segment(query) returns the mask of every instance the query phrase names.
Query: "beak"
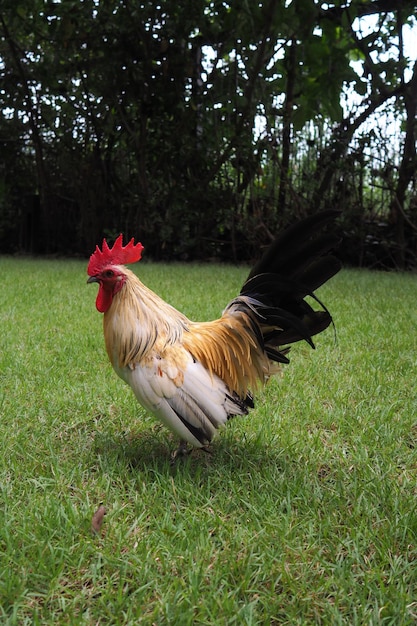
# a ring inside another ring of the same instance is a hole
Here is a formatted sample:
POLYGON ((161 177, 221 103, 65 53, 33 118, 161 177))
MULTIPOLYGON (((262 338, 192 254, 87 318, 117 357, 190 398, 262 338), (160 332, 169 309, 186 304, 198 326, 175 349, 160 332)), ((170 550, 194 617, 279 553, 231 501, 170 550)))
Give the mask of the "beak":
POLYGON ((92 276, 88 278, 87 283, 88 284, 95 283, 99 283, 99 279, 96 276, 92 276))

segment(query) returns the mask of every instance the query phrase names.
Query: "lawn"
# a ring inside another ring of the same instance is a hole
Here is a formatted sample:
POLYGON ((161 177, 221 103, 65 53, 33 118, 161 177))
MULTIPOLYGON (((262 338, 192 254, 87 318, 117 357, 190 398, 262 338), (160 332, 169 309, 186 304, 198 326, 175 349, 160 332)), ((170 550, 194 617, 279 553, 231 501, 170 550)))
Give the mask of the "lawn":
MULTIPOLYGON (((2 442, 0 465, 0 623, 9 625, 60 624, 290 625, 416 624, 417 616, 417 515, 416 507, 417 441, 417 276, 344 270, 318 293, 334 315, 336 334, 331 328, 317 338, 315 352, 302 343, 292 348, 290 365, 257 396, 256 408, 248 417, 232 420, 213 443, 211 454, 199 451, 171 466, 170 454, 177 442, 143 410, 111 368, 104 349, 100 315, 95 308, 96 285, 86 285, 86 262, 19 259, 1 257, 2 295, 0 307, 0 434, 2 442), (97 534, 91 531, 92 516, 102 503, 108 511, 97 534)), ((144 262, 135 267, 145 283, 192 318, 203 320, 215 318, 236 293, 248 269, 216 265, 159 265, 144 262)))

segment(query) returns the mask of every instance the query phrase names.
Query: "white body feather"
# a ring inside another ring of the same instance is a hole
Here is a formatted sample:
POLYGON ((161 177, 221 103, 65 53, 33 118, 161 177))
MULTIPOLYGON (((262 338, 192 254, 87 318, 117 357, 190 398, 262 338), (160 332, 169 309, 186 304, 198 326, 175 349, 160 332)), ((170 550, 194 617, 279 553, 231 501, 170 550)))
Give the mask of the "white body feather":
MULTIPOLYGON (((121 368, 116 367, 115 371, 132 389, 139 403, 162 422, 182 440, 186 441, 195 447, 200 447, 211 440, 219 427, 225 424, 230 414, 238 414, 237 407, 225 385, 217 376, 211 376, 204 367, 190 356, 181 377, 182 385, 177 384, 179 373, 172 366, 163 371, 164 364, 160 359, 154 358, 145 366, 138 364, 121 368), (206 441, 201 441, 191 432, 194 428, 206 433, 206 441)), ((246 412, 242 409, 239 414, 246 412)))

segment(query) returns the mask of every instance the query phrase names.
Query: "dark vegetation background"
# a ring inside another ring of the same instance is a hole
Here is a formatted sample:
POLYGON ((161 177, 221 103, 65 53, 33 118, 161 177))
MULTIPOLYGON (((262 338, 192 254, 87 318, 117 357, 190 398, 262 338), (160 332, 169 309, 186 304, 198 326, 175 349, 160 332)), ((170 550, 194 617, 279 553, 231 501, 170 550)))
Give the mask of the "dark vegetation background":
POLYGON ((0 253, 88 255, 105 236, 112 240, 120 231, 145 243, 147 257, 158 259, 250 261, 286 223, 331 206, 342 211, 339 227, 345 238, 340 253, 344 261, 353 265, 383 268, 411 268, 417 264, 416 123, 417 104, 417 66, 405 44, 408 28, 416 24, 417 2, 385 0, 324 3, 312 0, 278 1, 163 0, 151 2, 127 0, 63 0, 1 0, 0 5, 0 253))

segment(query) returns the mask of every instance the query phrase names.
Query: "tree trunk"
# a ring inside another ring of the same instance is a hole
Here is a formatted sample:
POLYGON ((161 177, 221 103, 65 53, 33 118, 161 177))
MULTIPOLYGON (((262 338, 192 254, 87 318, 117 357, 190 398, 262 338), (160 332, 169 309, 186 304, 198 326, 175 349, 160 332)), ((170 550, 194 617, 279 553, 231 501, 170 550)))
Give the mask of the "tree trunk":
POLYGON ((284 213, 286 208, 286 200, 289 183, 290 157, 291 153, 291 137, 292 117, 294 94, 294 89, 296 73, 296 42, 294 37, 289 46, 287 73, 287 79, 283 118, 282 141, 282 157, 280 171, 280 183, 278 195, 278 208, 281 213, 284 213))
POLYGON ((403 153, 398 175, 398 180, 390 208, 390 216, 391 222, 395 224, 395 237, 396 247, 394 257, 397 268, 404 269, 406 265, 406 236, 405 232, 406 218, 405 204, 407 189, 411 181, 415 174, 417 164, 416 159, 416 139, 417 91, 417 61, 413 70, 413 76, 406 86, 404 94, 404 100, 406 112, 406 129, 403 153))

